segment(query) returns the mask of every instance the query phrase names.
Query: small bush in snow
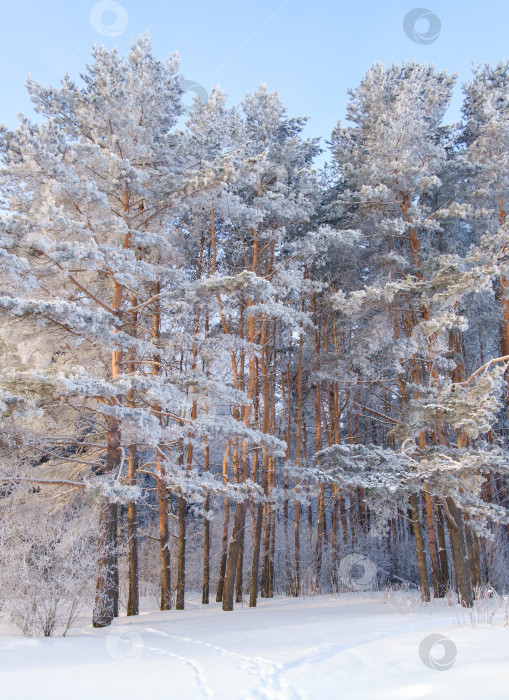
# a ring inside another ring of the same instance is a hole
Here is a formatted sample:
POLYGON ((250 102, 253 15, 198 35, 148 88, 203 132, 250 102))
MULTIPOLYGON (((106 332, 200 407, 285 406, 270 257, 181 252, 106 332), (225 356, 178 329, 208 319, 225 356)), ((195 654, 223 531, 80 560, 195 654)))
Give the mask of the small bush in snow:
POLYGON ((2 609, 25 636, 50 636, 55 634, 64 636, 86 603, 90 602, 92 594, 90 583, 95 573, 95 549, 91 535, 94 521, 78 499, 59 504, 56 509, 54 501, 49 501, 39 494, 20 489, 15 493, 0 500, 0 604, 2 609), (49 513, 48 504, 53 505, 54 511, 49 513))

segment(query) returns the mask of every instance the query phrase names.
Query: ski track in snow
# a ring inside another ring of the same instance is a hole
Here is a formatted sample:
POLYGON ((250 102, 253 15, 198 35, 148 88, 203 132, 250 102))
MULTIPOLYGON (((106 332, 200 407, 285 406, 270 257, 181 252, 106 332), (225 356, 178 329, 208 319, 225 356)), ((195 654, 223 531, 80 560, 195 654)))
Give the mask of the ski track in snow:
POLYGON ((259 656, 253 657, 246 656, 217 645, 197 639, 171 634, 145 626, 144 631, 168 638, 196 645, 200 647, 210 649, 224 656, 238 659, 241 663, 241 667, 246 670, 258 680, 260 686, 250 691, 245 700, 250 697, 255 698, 262 698, 273 700, 289 700, 302 698, 302 696, 291 690, 286 679, 282 674, 284 668, 283 664, 276 663, 259 656))
MULTIPOLYGON (((196 661, 167 650, 145 644, 146 643, 141 644, 131 641, 131 645, 138 648, 151 651, 168 656, 182 662, 186 665, 190 667, 194 675, 198 687, 203 698, 210 698, 214 697, 214 693, 209 685, 204 671, 201 665, 196 661)), ((165 636, 169 636, 162 632, 147 628, 144 628, 143 631, 150 631, 165 636)))
MULTIPOLYGON (((191 644, 217 652, 222 656, 234 658, 239 660, 242 668, 248 671, 258 682, 258 686, 250 691, 246 698, 261 698, 265 700, 302 700, 306 695, 291 688, 286 676, 287 672, 299 669, 304 666, 325 661, 343 652, 383 639, 425 630, 450 623, 450 618, 435 618, 426 623, 421 621, 412 624, 393 627, 389 631, 370 635, 359 639, 352 643, 335 642, 308 649, 305 654, 286 662, 278 663, 259 656, 251 657, 230 650, 215 644, 186 636, 181 636, 169 633, 150 627, 143 627, 143 631, 174 640, 191 644)), ((156 651, 162 651, 183 660, 189 664, 198 666, 195 662, 159 649, 146 646, 144 647, 156 651)), ((214 692, 207 686, 208 697, 215 696, 214 692)))

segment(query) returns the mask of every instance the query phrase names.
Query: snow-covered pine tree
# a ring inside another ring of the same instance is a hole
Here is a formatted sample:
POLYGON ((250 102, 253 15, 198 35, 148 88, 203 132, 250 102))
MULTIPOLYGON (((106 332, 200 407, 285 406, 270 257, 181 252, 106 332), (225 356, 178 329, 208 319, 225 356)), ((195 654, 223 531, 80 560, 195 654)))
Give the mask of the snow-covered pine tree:
POLYGON ((497 266, 497 271, 493 270, 495 298, 501 317, 498 324, 500 341, 500 355, 505 356, 509 354, 509 303, 507 291, 509 285, 506 259, 507 239, 507 204, 509 196, 509 153, 507 145, 509 137, 509 98, 507 92, 509 76, 509 65, 506 60, 493 67, 488 64, 475 68, 473 79, 464 86, 465 99, 463 106, 464 123, 461 140, 466 147, 466 157, 471 169, 464 193, 465 200, 472 206, 471 226, 479 256, 476 261, 483 262, 488 267, 497 266))
MULTIPOLYGON (((381 383, 390 374, 389 391, 396 399, 396 417, 384 414, 377 406, 367 408, 395 426, 390 433, 398 445, 413 443, 420 454, 433 453, 435 443, 449 446, 455 432, 458 448, 466 448, 467 422, 471 420, 473 438, 491 429, 499 381, 485 378, 482 397, 465 396, 463 384, 454 374, 455 361, 451 361, 449 342, 453 330, 460 332, 468 326, 458 307, 466 295, 489 289, 490 278, 455 255, 442 254, 439 245, 442 222, 465 217, 469 209, 452 200, 450 190, 444 194, 442 177, 447 170, 450 135, 441 125, 455 78, 416 63, 388 68, 376 64, 352 95, 348 116, 355 126, 333 131, 332 147, 339 174, 347 181, 339 200, 365 238, 359 249, 366 262, 360 281, 366 288, 353 292, 348 303, 343 293, 336 296, 336 304, 353 315, 359 338, 353 350, 362 357, 352 359, 365 380, 381 383), (384 353, 382 367, 379 361, 382 348, 384 353), (393 367, 386 368, 389 357, 393 367)), ((432 484, 422 479, 409 497, 416 542, 423 599, 430 597, 420 513, 419 492, 425 498, 435 594, 439 590, 440 568, 433 516, 433 497, 439 497, 448 517, 458 590, 464 605, 472 605, 472 591, 464 554, 465 548, 460 506, 466 502, 458 494, 468 490, 467 482, 433 493, 432 484)))
MULTIPOLYGON (((170 569, 165 470, 176 439, 183 437, 182 425, 188 399, 181 385, 166 378, 175 363, 175 338, 168 339, 172 327, 161 316, 162 299, 178 290, 185 295, 187 279, 179 268, 170 223, 178 202, 225 179, 224 167, 214 172, 203 163, 190 163, 175 125, 181 112, 178 61, 173 55, 165 63, 153 58, 148 37, 139 37, 126 58, 98 46, 80 88, 66 76, 58 90, 29 81, 30 96, 42 119, 38 124, 22 117, 16 132, 1 131, 5 166, 1 180, 5 212, 1 226, 4 274, 1 307, 5 324, 4 341, 18 348, 19 362, 14 368, 3 362, 2 377, 5 440, 43 455, 45 472, 78 474, 77 482, 93 484, 101 496, 99 536, 99 570, 94 620, 96 627, 109 624, 119 605, 116 545, 117 500, 133 501, 139 492, 134 486, 139 455, 157 463, 160 508, 162 568, 170 569), (127 468, 129 489, 120 484, 127 468)), ((164 311, 178 328, 175 311, 188 314, 185 299, 164 311)), ((163 571, 162 606, 170 606, 169 580, 163 571)), ((132 571, 130 611, 136 612, 136 571, 132 571)), ((131 508, 130 535, 134 544, 136 514, 131 508)), ((130 565, 137 565, 134 550, 130 565)))
MULTIPOLYGON (((239 402, 233 410, 233 416, 245 430, 259 429, 264 437, 275 433, 275 383, 276 339, 280 334, 301 328, 300 299, 303 282, 302 266, 296 263, 285 270, 288 245, 295 231, 303 227, 312 214, 317 191, 317 182, 311 170, 311 162, 318 149, 315 141, 304 141, 300 136, 305 120, 288 118, 277 93, 270 93, 265 86, 261 86, 242 103, 241 119, 224 108, 224 96, 213 90, 209 103, 196 109, 189 123, 191 149, 212 161, 229 142, 235 153, 235 174, 227 186, 214 193, 202 193, 194 202, 184 225, 189 229, 188 217, 200 221, 199 230, 207 226, 212 258, 210 272, 218 277, 216 313, 225 337, 230 344, 231 375, 235 389, 246 392, 247 400, 239 402), (220 286, 221 275, 231 277, 231 289, 220 286)), ((275 455, 266 437, 256 441, 251 459, 249 439, 235 439, 225 446, 225 470, 231 454, 233 483, 239 485, 250 481, 259 482, 267 494, 275 480, 275 455)), ((244 527, 248 504, 247 499, 235 506, 233 530, 228 553, 224 550, 217 598, 222 600, 224 610, 233 609, 233 597, 242 601, 243 581, 244 527)), ((275 534, 275 517, 269 506, 258 502, 257 509, 251 578, 251 605, 256 602, 263 521, 265 516, 264 543, 264 582, 273 579, 271 556, 275 534)), ((229 518, 229 504, 225 504, 225 518, 229 518)))

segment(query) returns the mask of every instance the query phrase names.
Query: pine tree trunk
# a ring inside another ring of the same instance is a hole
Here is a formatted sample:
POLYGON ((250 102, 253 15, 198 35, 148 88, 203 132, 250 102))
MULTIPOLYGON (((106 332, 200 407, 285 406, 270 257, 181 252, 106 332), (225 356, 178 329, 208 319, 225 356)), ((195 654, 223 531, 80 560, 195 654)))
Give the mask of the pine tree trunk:
POLYGON ((119 599, 120 595, 119 584, 120 586, 119 577, 119 568, 118 545, 118 527, 119 513, 118 504, 114 502, 112 509, 114 522, 113 535, 113 617, 119 617, 119 599))
POLYGON ((179 610, 183 610, 185 606, 185 565, 186 543, 186 501, 183 496, 179 496, 178 505, 178 522, 179 526, 178 549, 178 571, 177 586, 176 609, 179 610))
POLYGON ((470 528, 465 525, 465 539, 466 545, 468 566, 473 589, 478 586, 476 570, 474 553, 472 541, 472 533, 470 528))
POLYGON ((139 568, 138 547, 137 524, 137 507, 136 502, 132 501, 128 505, 128 567, 129 571, 128 576, 128 593, 127 616, 139 615, 139 568))
POLYGON ((332 489, 333 506, 332 515, 332 519, 330 539, 331 553, 331 578, 332 592, 337 593, 339 589, 338 567, 340 559, 339 552, 339 523, 341 515, 341 496, 337 485, 333 484, 332 489))
MULTIPOLYGON (((314 331, 315 368, 317 379, 316 383, 315 404, 315 449, 317 453, 321 451, 322 447, 322 407, 321 382, 319 376, 321 367, 320 354, 321 347, 320 342, 321 337, 320 330, 320 319, 318 318, 316 306, 316 296, 314 293, 311 299, 312 303, 314 331)), ((320 594, 321 590, 322 559, 324 532, 324 520, 325 516, 324 505, 324 486, 320 484, 317 507, 316 537, 315 550, 315 592, 320 594)), ((330 422, 334 421, 333 408, 330 405, 330 422)))
MULTIPOLYGON (((103 627, 111 624, 118 605, 118 570, 117 547, 117 505, 104 498, 100 510, 98 549, 99 553, 98 572, 93 620, 93 627, 103 627)), ((120 421, 113 416, 108 416, 107 421, 108 426, 106 460, 106 474, 112 474, 117 469, 121 462, 121 454, 120 450, 121 438, 120 421)), ((120 371, 121 357, 121 351, 114 351, 112 355, 112 378, 118 376, 120 371)), ((116 309, 120 307, 122 296, 122 288, 115 283, 114 305, 116 309)), ((110 399, 113 405, 121 404, 123 396, 117 396, 110 399)))
MULTIPOLYGON (((239 562, 239 557, 244 535, 246 518, 248 506, 248 502, 245 498, 243 501, 236 503, 233 527, 227 559, 223 593, 223 610, 228 611, 233 610, 233 603, 235 591, 235 584, 239 562)), ((242 477, 245 482, 249 467, 249 445, 245 438, 242 442, 242 477)), ((234 479, 237 479, 238 468, 235 464, 238 460, 238 450, 236 446, 234 454, 234 479)), ((247 423, 249 418, 249 407, 245 411, 244 422, 247 423)))
MULTIPOLYGON (((128 505, 128 585, 129 589, 128 593, 127 616, 139 615, 139 560, 138 556, 137 507, 136 501, 130 501, 128 505)), ((133 487, 136 484, 137 452, 136 446, 130 446, 129 451, 128 474, 128 484, 133 487)))
POLYGON ((158 502, 159 535, 160 555, 161 581, 161 591, 160 610, 171 610, 171 557, 167 494, 165 476, 164 457, 161 446, 158 446, 156 460, 156 479, 158 502))
POLYGON ((417 557, 422 601, 426 602, 430 602, 430 593, 427 568, 425 547, 420 518, 420 514, 419 499, 417 494, 413 493, 409 498, 410 508, 413 528, 416 545, 417 557))
MULTIPOLYGON (((186 555, 187 503, 183 495, 181 494, 178 501, 178 521, 179 527, 178 544, 177 577, 176 610, 183 610, 185 607, 185 579, 186 555)), ((192 353, 192 360, 191 371, 194 373, 196 369, 198 352, 196 341, 199 332, 200 320, 200 310, 197 306, 194 324, 194 337, 192 353)), ((192 470, 193 456, 192 430, 189 433, 189 442, 187 446, 187 454, 186 473, 192 470)), ((202 234, 197 273, 197 279, 201 279, 203 258, 203 249, 204 239, 202 234)), ((197 419, 197 403, 196 399, 193 403, 191 411, 191 422, 197 419)), ((183 463, 183 453, 181 453, 180 462, 183 463)))
MULTIPOLYGON (((236 504, 232 535, 230 543, 227 561, 222 599, 224 612, 233 610, 233 602, 235 590, 235 578, 242 578, 242 570, 236 571, 242 564, 242 558, 240 554, 243 546, 246 516, 249 502, 245 499, 236 504)), ((249 378, 247 390, 247 396, 254 404, 257 391, 256 362, 254 353, 250 353, 249 360, 249 378)), ((242 440, 242 469, 241 478, 244 483, 249 477, 249 445, 247 439, 242 440)), ((255 319, 252 313, 249 313, 247 323, 247 341, 254 351, 255 341, 255 319)), ((258 261, 258 229, 256 226, 253 230, 253 247, 252 272, 257 273, 258 261)), ((243 404, 241 417, 245 426, 249 427, 251 420, 252 404, 243 404)), ((234 479, 238 479, 237 456, 234 460, 234 479)), ((242 383, 244 383, 244 363, 242 354, 241 361, 241 367, 242 383)), ((240 592, 237 586, 237 599, 242 599, 242 585, 240 581, 240 592)), ((253 304, 253 298, 248 298, 247 303, 248 310, 253 304)), ((240 313, 241 317, 241 328, 243 315, 241 307, 240 313)))
MULTIPOLYGON (((288 498, 285 497, 283 507, 283 517, 284 539, 286 574, 286 583, 285 587, 286 595, 290 596, 292 592, 292 572, 291 567, 290 544, 290 540, 288 524, 289 518, 288 498)), ((288 475, 285 469, 285 475, 284 488, 286 493, 288 489, 288 475)))
POLYGON ((441 585, 441 581, 440 566, 438 552, 438 544, 435 529, 435 525, 432 502, 429 492, 429 485, 425 483, 425 496, 426 516, 428 531, 428 537, 430 550, 430 554, 432 566, 432 576, 434 597, 443 597, 440 595, 441 585))
POLYGON ((239 553, 237 559, 236 587, 235 603, 243 603, 243 559, 244 553, 245 531, 244 527, 240 533, 239 553))
MULTIPOLYGON (((301 436, 302 426, 302 366, 303 344, 303 334, 302 327, 299 339, 299 345, 297 375, 297 409, 296 432, 296 463, 297 469, 300 465, 301 461, 302 440, 301 436)), ((295 597, 299 597, 301 584, 300 575, 300 510, 301 512, 300 502, 296 499, 294 510, 294 580, 292 594, 295 597)), ((304 300, 301 305, 301 311, 304 312, 304 300)), ((298 493, 298 481, 297 479, 296 490, 298 493)))
POLYGON ((258 579, 260 555, 261 536, 262 530, 264 505, 261 503, 257 503, 257 509, 256 522, 253 541, 253 560, 251 573, 250 590, 250 598, 249 607, 256 607, 258 590, 258 579))
MULTIPOLYGON (((272 380, 269 385, 269 408, 268 433, 276 435, 276 403, 275 399, 276 393, 277 361, 277 354, 275 350, 277 343, 276 337, 277 327, 276 321, 273 323, 272 346, 274 350, 272 372, 271 371, 272 380)), ((275 579, 275 553, 276 531, 276 513, 275 509, 270 509, 271 528, 270 533, 269 572, 269 577, 268 598, 274 597, 275 579)), ((267 461, 267 493, 269 494, 271 489, 276 487, 276 457, 269 455, 267 461)))
POLYGON ((339 494, 339 503, 340 515, 342 534, 342 540, 345 547, 348 543, 348 516, 346 506, 346 500, 344 490, 341 490, 339 494))
POLYGON ((469 608, 473 606, 473 594, 471 581, 466 559, 467 555, 464 537, 464 532, 463 519, 460 511, 451 497, 447 497, 446 502, 446 511, 454 565, 458 599, 461 605, 469 608))
MULTIPOLYGON (((158 504, 159 546, 160 555, 161 589, 160 607, 162 611, 171 609, 171 561, 170 534, 168 516, 168 507, 166 481, 165 456, 163 445, 158 445, 156 451, 156 481, 158 504)), ((160 302, 157 298, 154 305, 152 333, 153 342, 158 344, 160 337, 160 325, 161 321, 160 302)), ((154 355, 153 375, 161 374, 160 356, 154 355)), ((159 421, 162 425, 161 407, 156 403, 154 407, 154 413, 159 416, 159 421)), ((158 295, 161 290, 160 282, 156 282, 154 286, 154 296, 158 295)))
POLYGON ((265 505, 264 531, 263 536, 263 563, 262 572, 261 595, 264 598, 269 597, 269 593, 270 585, 269 581, 270 575, 270 540, 271 518, 271 512, 269 507, 265 505))
POLYGON ((236 504, 232 534, 226 566, 222 599, 222 609, 225 611, 233 611, 236 572, 242 534, 245 524, 247 509, 247 499, 236 504))
POLYGON ((438 514, 436 520, 438 536, 439 549, 440 567, 441 576, 440 580, 439 593, 438 597, 444 597, 449 587, 449 571, 447 553, 445 531, 443 520, 443 510, 439 504, 435 502, 436 509, 438 514))
MULTIPOLYGON (((128 543, 128 591, 127 616, 139 615, 139 567, 138 544, 138 524, 137 503, 133 500, 128 503, 127 527, 128 543)), ((137 486, 138 452, 136 445, 130 445, 128 453, 128 467, 127 482, 129 486, 137 486)), ((138 317, 137 311, 131 311, 131 335, 135 336, 138 317)), ((136 356, 133 348, 128 355, 130 360, 129 371, 133 375, 136 371, 135 362, 136 356)), ((128 406, 133 409, 135 405, 135 391, 131 388, 128 392, 128 406)), ((136 307, 138 302, 135 295, 132 299, 132 307, 136 307)))
POLYGON ((276 529, 275 525, 276 519, 276 514, 274 510, 272 510, 271 515, 271 535, 270 548, 269 571, 269 582, 268 597, 271 598, 274 596, 274 584, 275 572, 274 568, 275 554, 275 541, 276 529))
MULTIPOLYGON (((210 521, 208 515, 210 508, 210 496, 208 492, 205 497, 204 506, 205 515, 204 522, 203 566, 202 601, 203 605, 209 604, 210 592, 210 521)), ((210 448, 208 438, 205 438, 204 445, 203 468, 205 472, 209 472, 210 466, 210 448)), ((215 247, 214 224, 214 210, 212 206, 210 215, 211 221, 211 238, 215 247)), ((205 313, 205 330, 208 339, 210 336, 209 313, 205 313)), ((205 376, 210 377, 210 372, 208 367, 208 363, 206 363, 207 368, 205 376)), ((212 268, 212 275, 215 271, 215 256, 212 268)), ((204 413, 208 415, 208 404, 204 408, 204 413)), ((210 257, 210 247, 209 249, 209 259, 210 257)))
POLYGON ((317 593, 321 592, 322 557, 325 511, 324 506, 325 490, 323 485, 320 484, 317 507, 317 515, 316 536, 317 538, 315 550, 315 566, 316 588, 317 593))
POLYGON ((223 534, 222 539, 222 554, 221 558, 217 592, 216 597, 216 602, 221 602, 223 598, 224 585, 226 569, 228 549, 229 521, 229 499, 225 497, 224 514, 223 534))
POLYGON ((479 538, 477 534, 473 530, 474 552, 477 585, 482 587, 483 582, 482 575, 482 571, 480 555, 480 551, 479 538))
POLYGON ((397 531, 396 518, 392 518, 390 522, 390 537, 389 546, 391 554, 392 571, 391 574, 393 576, 397 574, 398 570, 398 546, 397 531))
MULTIPOLYGON (((228 549, 229 521, 229 501, 228 497, 225 497, 224 504, 224 516, 222 542, 222 550, 216 597, 216 602, 221 602, 223 593, 228 549)), ((232 440, 228 439, 223 460, 222 474, 225 485, 228 483, 228 462, 232 440)))
POLYGON ((99 628, 110 625, 114 617, 115 597, 115 551, 114 547, 116 526, 116 504, 112 503, 105 497, 100 507, 99 532, 98 549, 100 554, 99 561, 99 569, 96 587, 96 592, 92 623, 94 627, 99 628))
POLYGON ((160 468, 157 480, 159 523, 160 566, 161 570, 161 591, 160 610, 171 610, 171 560, 169 534, 169 524, 168 519, 166 490, 163 471, 160 468))
MULTIPOLYGON (((202 604, 209 604, 210 586, 210 520, 205 516, 204 523, 204 538, 203 561, 203 574, 202 597, 202 604)), ((205 513, 208 513, 210 506, 210 498, 208 493, 205 498, 205 503, 204 505, 205 513)))

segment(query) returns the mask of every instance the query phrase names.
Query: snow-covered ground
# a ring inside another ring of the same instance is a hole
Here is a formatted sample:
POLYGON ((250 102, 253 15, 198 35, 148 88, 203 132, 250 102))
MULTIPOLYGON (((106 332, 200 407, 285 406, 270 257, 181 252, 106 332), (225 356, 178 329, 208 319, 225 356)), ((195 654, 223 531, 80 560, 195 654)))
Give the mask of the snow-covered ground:
POLYGON ((485 607, 470 614, 441 600, 423 607, 414 593, 370 594, 355 593, 299 599, 262 600, 256 610, 238 606, 234 612, 224 613, 216 603, 203 607, 190 599, 186 611, 146 612, 136 618, 120 618, 111 629, 97 630, 85 625, 73 628, 66 638, 28 639, 6 633, 0 634, 0 697, 5 700, 13 698, 83 700, 146 698, 270 698, 276 700, 299 698, 332 698, 368 700, 413 700, 419 698, 478 700, 482 698, 509 698, 509 627, 503 625, 505 615, 500 609, 488 625, 489 615, 485 607), (427 637, 437 633, 447 638, 445 648, 439 644, 432 649, 430 665, 445 652, 444 663, 452 664, 446 671, 427 667, 421 657, 435 640, 427 637))

